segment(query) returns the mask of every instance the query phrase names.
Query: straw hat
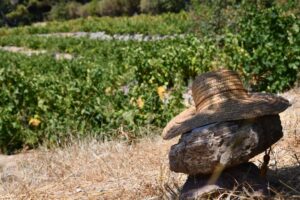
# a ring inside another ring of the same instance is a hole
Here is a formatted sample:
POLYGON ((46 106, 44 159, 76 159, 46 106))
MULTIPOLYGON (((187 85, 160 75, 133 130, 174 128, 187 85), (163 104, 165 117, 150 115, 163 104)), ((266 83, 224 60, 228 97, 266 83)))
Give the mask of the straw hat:
POLYGON ((258 93, 249 93, 244 87, 237 73, 231 70, 221 69, 222 70, 202 74, 195 79, 192 86, 192 94, 195 105, 182 112, 170 121, 164 129, 162 135, 164 139, 170 139, 181 134, 188 132, 195 128, 212 123, 253 118, 260 116, 277 114, 283 111, 290 106, 288 100, 272 94, 258 93))

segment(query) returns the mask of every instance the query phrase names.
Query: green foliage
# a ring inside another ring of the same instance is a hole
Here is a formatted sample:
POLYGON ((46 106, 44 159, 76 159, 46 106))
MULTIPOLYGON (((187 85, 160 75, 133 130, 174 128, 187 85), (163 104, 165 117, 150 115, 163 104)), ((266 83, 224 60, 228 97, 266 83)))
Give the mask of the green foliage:
POLYGON ((155 14, 159 13, 159 0, 141 0, 140 6, 141 10, 141 12, 146 13, 150 13, 155 14))
POLYGON ((239 23, 239 34, 230 36, 226 38, 226 50, 230 55, 235 66, 240 69, 249 83, 249 86, 254 90, 262 91, 260 90, 272 91, 272 92, 285 90, 293 85, 296 79, 300 66, 300 34, 299 32, 300 24, 299 20, 293 15, 285 15, 281 9, 276 7, 260 10, 255 9, 248 11, 244 18, 239 23))
POLYGON ((50 14, 49 12, 48 18, 51 20, 62 20, 71 19, 75 18, 80 17, 81 13, 80 6, 81 8, 81 4, 77 2, 72 1, 67 3, 64 2, 58 3, 52 8, 50 14))
POLYGON ((99 3, 99 12, 101 16, 114 16, 129 15, 133 15, 134 13, 138 13, 139 11, 138 6, 139 8, 139 0, 101 0, 99 3))
POLYGON ((67 12, 65 8, 66 4, 67 3, 62 2, 61 3, 57 3, 51 10, 50 14, 49 15, 49 19, 54 19, 52 20, 59 19, 67 19, 67 12))
POLYGON ((130 17, 91 17, 87 19, 80 19, 72 20, 61 22, 56 21, 52 22, 47 22, 47 26, 29 26, 13 28, 0 28, 0 36, 14 34, 14 35, 25 34, 51 33, 54 32, 70 32, 83 31, 90 32, 103 31, 110 34, 134 33, 149 34, 160 34, 164 35, 169 34, 179 34, 187 32, 192 26, 193 22, 188 13, 184 12, 180 12, 182 13, 174 14, 169 13, 157 16, 145 15, 141 15, 130 17))
POLYGON ((139 134, 138 129, 149 125, 161 127, 182 108, 182 93, 190 79, 200 73, 211 69, 212 65, 211 61, 216 53, 216 49, 212 41, 201 41, 193 37, 155 42, 142 42, 92 41, 87 39, 57 38, 45 38, 29 36, 9 36, 0 38, 1 45, 10 45, 27 46, 31 48, 47 48, 50 52, 61 51, 75 54, 78 58, 72 61, 56 61, 50 56, 35 56, 31 58, 3 52, 0 55, 0 65, 6 72, 0 77, 3 77, 2 88, 9 88, 7 99, 3 104, 19 99, 19 103, 12 103, 11 108, 12 112, 3 115, 16 124, 19 129, 10 131, 17 133, 21 137, 15 138, 5 131, 1 133, 9 140, 13 141, 12 146, 7 146, 4 140, 1 149, 5 151, 25 145, 33 146, 39 143, 51 141, 57 143, 66 140, 74 134, 79 137, 91 133, 97 133, 101 139, 114 138, 116 133, 101 135, 102 132, 123 127, 135 134, 139 134), (33 129, 27 122, 37 114, 41 120, 41 125, 33 129), (168 97, 162 100, 156 91, 159 86, 168 87, 168 97), (23 94, 20 98, 13 95, 14 93, 23 94), (28 93, 19 92, 26 89, 28 93), (28 131, 28 136, 22 134, 28 131), (13 77, 15 82, 10 81, 13 77), (139 101, 143 102, 143 107, 139 101))
POLYGON ((29 14, 26 7, 23 5, 18 5, 14 11, 12 12, 11 12, 5 16, 10 23, 15 25, 20 24, 28 24, 29 22, 29 14))
POLYGON ((174 1, 170 0, 141 0, 140 2, 140 6, 141 12, 146 13, 157 14, 165 12, 178 12, 181 10, 185 9, 185 8, 187 5, 187 1, 183 0, 174 1))
POLYGON ((33 21, 39 21, 43 20, 44 16, 44 13, 48 12, 51 8, 51 5, 49 5, 49 1, 36 0, 24 1, 18 1, 14 2, 14 1, 5 0, 0 2, 0 14, 1 16, 0 25, 18 26, 19 25, 29 24, 33 21))
POLYGON ((38 37, 29 33, 39 33, 86 30, 90 31, 101 30, 110 33, 137 33, 161 34, 184 33, 189 29, 190 15, 185 13, 154 16, 141 15, 137 17, 108 18, 94 18, 87 20, 75 20, 59 23, 53 22, 44 27, 26 27, 1 30, 0 45, 11 45, 28 47, 34 49, 46 49, 49 54, 28 57, 14 53, 0 52, 0 82, 1 86, 0 97, 0 144, 2 152, 10 152, 23 146, 34 147, 39 144, 44 143, 51 145, 61 144, 73 137, 83 137, 92 134, 104 140, 116 138, 120 127, 137 137, 141 134, 138 130, 142 127, 162 127, 183 108, 182 94, 189 82, 198 74, 214 69, 225 67, 238 71, 247 86, 252 90, 278 92, 292 87, 300 73, 300 48, 299 19, 292 14, 286 12, 277 7, 268 8, 256 6, 249 6, 239 20, 235 22, 235 28, 225 25, 221 31, 199 38, 185 33, 185 37, 152 42, 122 41, 104 41, 81 38, 38 37), (53 54, 56 52, 71 53, 76 57, 72 60, 55 60, 53 54), (158 88, 165 88, 166 93, 162 96, 157 93, 158 88))
POLYGON ((58 8, 65 15, 59 15, 55 18, 49 18, 52 19, 67 19, 79 17, 94 16, 122 16, 126 15, 130 16, 139 13, 150 13, 154 14, 166 12, 178 12, 186 7, 187 2, 183 0, 178 1, 162 0, 155 1, 141 0, 143 1, 137 0, 93 0, 81 6, 79 4, 76 8, 76 13, 79 15, 67 15, 70 11, 69 4, 74 4, 74 2, 64 2, 57 4, 51 12, 50 16, 56 13, 58 8))
POLYGON ((141 13, 157 14, 167 12, 179 12, 183 10, 193 11, 194 15, 195 23, 202 25, 198 31, 204 29, 204 33, 208 31, 206 29, 219 33, 225 26, 234 24, 236 17, 243 16, 242 12, 245 8, 254 6, 261 9, 268 8, 277 5, 288 10, 293 13, 299 15, 300 4, 298 0, 253 0, 249 1, 243 0, 213 0, 215 1, 207 0, 130 0, 47 0, 36 0, 16 1, 16 4, 9 0, 0 0, 0 26, 6 25, 13 26, 22 25, 39 21, 52 20, 56 20, 60 21, 66 19, 71 19, 80 17, 97 16, 114 16, 133 15, 141 13), (6 15, 16 15, 20 16, 11 20, 5 18, 6 15), (23 12, 21 18, 19 5, 26 9, 28 13, 23 12))
POLYGON ((78 8, 79 16, 81 17, 96 16, 100 16, 99 5, 100 1, 94 0, 90 2, 81 6, 78 8))
MULTIPOLYGON (((168 40, 155 42, 146 42, 94 41, 82 38, 48 38, 29 36, 8 36, 0 38, 0 45, 10 45, 25 46, 36 49, 48 49, 49 55, 27 57, 10 53, 1 52, 0 56, 1 80, 1 85, 3 89, 0 93, 1 114, 0 121, 2 151, 10 151, 23 145, 32 146, 45 142, 50 145, 62 143, 72 137, 83 137, 89 134, 93 134, 104 140, 118 137, 116 129, 123 127, 132 134, 139 135, 139 127, 152 126, 161 127, 183 107, 182 93, 190 81, 198 74, 221 67, 227 67, 238 71, 246 82, 254 89, 260 90, 277 91, 290 87, 292 83, 296 81, 296 75, 299 70, 299 43, 289 43, 284 47, 290 51, 283 51, 277 59, 278 53, 268 55, 262 50, 251 55, 251 49, 245 49, 241 37, 228 33, 225 38, 217 39, 205 38, 201 39, 191 36, 181 39, 168 40), (77 58, 71 61, 58 61, 53 58, 51 52, 72 52, 77 58), (270 59, 280 64, 286 56, 291 62, 287 64, 286 69, 279 65, 271 68, 264 63, 270 59), (30 119, 37 115, 42 122, 38 127, 33 127, 28 124, 30 119), (162 86, 166 88, 167 94, 162 100, 156 90, 162 86), (253 77, 262 77, 254 86, 252 81, 253 77), (263 76, 267 71, 268 77, 263 76), (250 69, 248 63, 253 64, 250 69)), ((297 31, 296 25, 290 30, 297 31)))
POLYGON ((55 20, 59 21, 81 17, 96 16, 130 16, 141 13, 153 13, 174 12, 178 12, 186 8, 188 2, 183 0, 178 1, 164 0, 158 0, 158 4, 152 9, 146 5, 151 4, 152 7, 152 1, 148 1, 145 5, 145 1, 141 2, 141 0, 70 0, 60 0, 56 1, 52 0, 30 0, 13 2, 8 0, 2 0, 0 3, 0 26, 6 25, 15 26, 27 24, 38 21, 51 20, 55 20), (157 9, 157 12, 151 12, 157 9))
MULTIPOLYGON (((2 151, 10 151, 23 145, 33 146, 43 141, 58 143, 68 139, 75 131, 77 136, 85 135, 89 132, 98 133, 102 139, 115 137, 111 135, 101 135, 102 130, 116 129, 122 126, 134 131, 141 125, 152 124, 161 127, 173 114, 167 109, 171 106, 177 107, 175 112, 180 104, 179 98, 172 98, 169 104, 163 104, 156 93, 157 82, 151 84, 147 82, 136 79, 136 73, 141 73, 137 62, 132 62, 132 57, 136 55, 134 49, 138 49, 139 43, 110 42, 97 42, 96 46, 90 41, 68 40, 56 40, 57 48, 66 51, 64 43, 74 45, 69 51, 80 53, 83 46, 88 50, 83 54, 84 58, 79 58, 71 62, 63 61, 56 61, 50 56, 36 56, 32 58, 1 52, 0 56, 2 73, 1 85, 3 89, 1 93, 1 111, 4 115, 0 116, 1 126, 1 135, 4 139, 0 143, 2 151), (30 119, 37 114, 41 120, 41 126, 31 128, 28 124, 30 119), (139 107, 136 102, 140 97, 145 103, 145 107, 139 107), (124 91, 125 86, 129 88, 129 93, 124 91)), ((143 43, 141 52, 147 52, 157 44, 143 43)), ((161 44, 161 53, 171 45, 170 41, 161 44)), ((174 95, 180 95, 179 89, 174 95)))
POLYGON ((12 7, 12 6, 9 0, 4 0, 0 1, 0 27, 1 27, 7 24, 7 19, 5 18, 5 14, 9 13, 10 11, 11 13, 12 7))

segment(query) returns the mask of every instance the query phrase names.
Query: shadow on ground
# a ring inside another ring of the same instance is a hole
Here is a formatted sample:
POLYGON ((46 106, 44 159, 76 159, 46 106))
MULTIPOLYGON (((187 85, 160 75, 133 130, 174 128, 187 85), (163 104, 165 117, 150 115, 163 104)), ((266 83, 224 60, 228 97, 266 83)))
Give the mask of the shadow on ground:
POLYGON ((270 170, 268 176, 272 190, 276 193, 285 194, 285 197, 296 199, 300 199, 300 162, 297 166, 287 167, 279 168, 281 169, 270 170))

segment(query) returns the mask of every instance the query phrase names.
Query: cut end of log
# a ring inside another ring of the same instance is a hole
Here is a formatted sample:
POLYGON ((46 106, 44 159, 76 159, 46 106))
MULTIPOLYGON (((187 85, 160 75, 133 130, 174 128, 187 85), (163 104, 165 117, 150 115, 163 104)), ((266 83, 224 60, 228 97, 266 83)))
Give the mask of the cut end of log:
POLYGON ((175 172, 185 173, 190 175, 201 174, 212 174, 218 165, 222 165, 226 168, 235 166, 249 161, 253 157, 263 152, 280 139, 283 135, 279 115, 270 115, 248 120, 243 120, 224 122, 216 124, 205 129, 197 129, 183 135, 177 144, 173 145, 169 153, 169 157, 170 169, 175 172))

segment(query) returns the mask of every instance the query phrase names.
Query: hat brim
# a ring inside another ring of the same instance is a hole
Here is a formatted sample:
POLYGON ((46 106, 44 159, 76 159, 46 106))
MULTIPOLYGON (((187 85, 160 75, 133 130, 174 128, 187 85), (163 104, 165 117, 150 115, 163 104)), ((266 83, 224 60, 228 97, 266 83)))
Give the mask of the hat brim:
POLYGON ((290 105, 289 101, 281 97, 272 94, 256 93, 250 93, 246 99, 245 97, 238 99, 230 99, 223 102, 211 104, 210 106, 198 112, 194 106, 187 109, 182 112, 172 119, 167 125, 164 129, 162 135, 163 139, 171 139, 177 136, 190 131, 198 127, 213 123, 220 122, 235 120, 254 118, 260 116, 277 114, 287 109, 290 105))

